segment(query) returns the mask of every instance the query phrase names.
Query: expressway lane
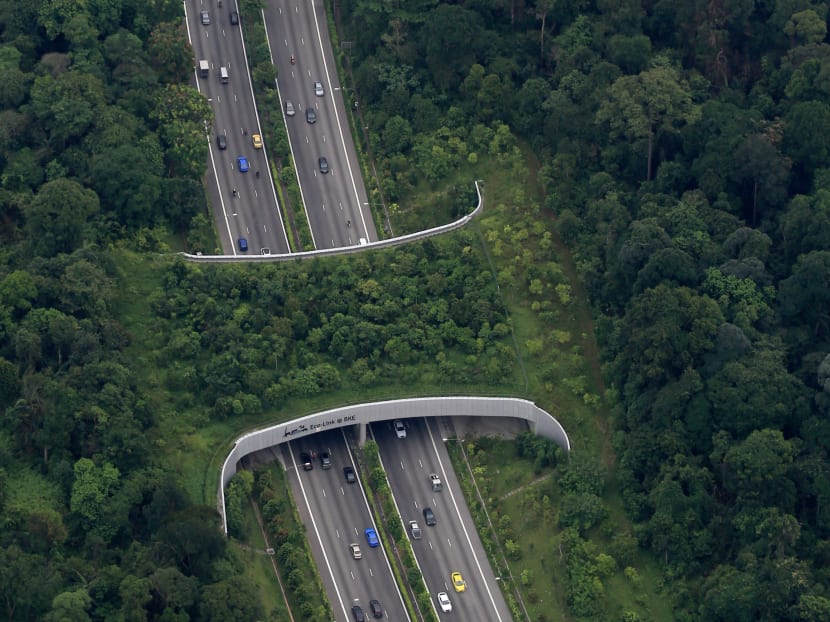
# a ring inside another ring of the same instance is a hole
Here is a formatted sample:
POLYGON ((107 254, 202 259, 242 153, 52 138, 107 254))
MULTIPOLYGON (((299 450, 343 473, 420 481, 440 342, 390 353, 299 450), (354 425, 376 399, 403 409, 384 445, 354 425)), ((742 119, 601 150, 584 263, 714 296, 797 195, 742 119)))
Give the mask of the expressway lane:
POLYGON ((301 519, 306 527, 311 550, 337 621, 352 621, 351 608, 356 599, 367 613, 370 599, 378 599, 383 607, 386 620, 399 621, 409 620, 383 548, 369 548, 364 532, 366 527, 374 526, 360 482, 347 484, 343 474, 343 466, 354 464, 342 430, 314 434, 299 441, 281 444, 282 458, 301 519), (303 471, 300 456, 301 451, 318 452, 313 471, 303 471), (324 449, 331 454, 332 469, 322 470, 319 455, 324 449), (358 560, 352 558, 349 548, 351 542, 359 543, 363 558, 358 560))
POLYGON ((188 0, 185 4, 186 24, 196 63, 196 87, 208 98, 214 113, 214 124, 209 134, 210 150, 208 173, 208 193, 213 206, 220 238, 225 254, 244 254, 237 243, 241 237, 247 240, 250 254, 258 254, 267 248, 273 254, 290 252, 278 204, 276 193, 267 162, 266 148, 254 149, 251 134, 262 134, 247 65, 241 26, 231 24, 230 12, 236 9, 232 0, 219 7, 217 0, 188 0), (238 170, 237 159, 240 155, 246 157, 251 168, 246 174, 238 170), (199 75, 199 61, 203 59, 209 62, 209 72, 206 78, 199 75), (210 25, 202 25, 200 13, 205 9, 210 13, 210 25), (219 135, 225 137, 227 148, 221 150, 216 142, 219 135), (220 79, 220 70, 223 66, 228 73, 227 84, 220 79))
POLYGON ((321 0, 270 0, 265 13, 266 28, 273 62, 278 71, 278 87, 284 110, 286 100, 292 102, 296 111, 295 116, 285 118, 294 163, 315 247, 319 249, 358 245, 362 237, 370 242, 378 239, 349 126, 328 33, 324 6, 321 0), (315 96, 313 83, 320 81, 325 91, 324 96, 315 96), (326 158, 330 171, 325 174, 320 171, 319 157, 326 158), (311 107, 316 115, 316 122, 308 123, 305 113, 311 107), (293 55, 296 63, 289 62, 293 55))
POLYGON ((424 419, 409 419, 407 438, 398 440, 389 422, 371 424, 372 435, 377 440, 389 483, 430 594, 440 619, 479 622, 483 621, 510 622, 512 618, 479 538, 436 424, 424 419), (453 612, 445 614, 437 609, 436 593, 446 591, 452 600, 453 612), (461 572, 467 584, 466 593, 456 593, 451 584, 450 574, 456 571, 461 572), (432 507, 438 524, 432 527, 426 526, 422 512, 425 507, 432 507), (413 541, 408 526, 409 520, 417 520, 424 537, 413 541), (429 476, 434 471, 443 480, 443 491, 432 491, 429 476))

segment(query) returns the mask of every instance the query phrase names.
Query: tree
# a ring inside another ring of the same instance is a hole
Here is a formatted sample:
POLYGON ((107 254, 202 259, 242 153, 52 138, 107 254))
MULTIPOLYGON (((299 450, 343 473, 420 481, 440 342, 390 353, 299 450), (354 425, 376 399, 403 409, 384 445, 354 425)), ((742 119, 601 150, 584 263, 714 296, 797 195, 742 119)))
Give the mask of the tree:
POLYGON ((784 32, 795 42, 796 38, 800 44, 814 44, 821 43, 824 39, 827 33, 827 27, 826 20, 822 18, 812 9, 809 9, 793 13, 784 28, 784 32))
POLYGON ((0 602, 4 607, 7 620, 35 620, 48 611, 52 600, 59 590, 60 578, 53 567, 43 556, 26 553, 14 544, 0 548, 0 602))
POLYGON ((821 250, 811 252, 798 258, 791 275, 780 283, 778 298, 783 319, 789 324, 797 326, 804 325, 817 337, 827 334, 830 328, 830 251, 821 250))
POLYGON ((80 139, 92 128, 105 109, 104 89, 100 79, 92 75, 78 71, 71 71, 60 74, 57 78, 47 75, 36 78, 31 90, 30 108, 35 117, 41 122, 49 134, 50 141, 57 147, 63 147, 70 141, 80 139))
POLYGON ((55 597, 52 602, 52 610, 43 618, 48 622, 87 622, 91 620, 88 611, 92 602, 90 595, 86 589, 82 588, 72 591, 63 592, 55 597))
POLYGON ((647 290, 630 301, 626 315, 621 321, 616 341, 619 348, 615 363, 626 393, 661 384, 670 378, 677 376, 689 366, 695 366, 702 355, 713 348, 717 327, 724 322, 722 314, 714 301, 687 288, 661 284, 654 288, 647 290))
POLYGON ((624 76, 617 79, 609 89, 608 98, 601 104, 596 116, 598 123, 609 124, 612 137, 620 136, 632 141, 647 140, 647 181, 652 179, 654 145, 664 133, 674 132, 676 127, 696 120, 700 114, 699 110, 692 102, 689 84, 682 79, 674 68, 662 64, 646 70, 635 76, 624 76))
POLYGON ((717 427, 727 430, 738 437, 742 437, 759 428, 781 428, 790 423, 799 423, 809 411, 807 394, 801 381, 786 370, 781 351, 766 349, 756 349, 736 360, 726 362, 720 371, 707 381, 706 395, 712 406, 712 415, 717 427))
POLYGON ((85 188, 75 181, 64 179, 57 179, 43 185, 34 199, 27 213, 27 228, 31 245, 36 254, 48 257, 61 253, 70 253, 81 245, 87 220, 99 211, 99 200, 94 191, 85 188))
POLYGON ((74 478, 70 501, 70 510, 81 517, 86 529, 97 533, 106 538, 115 535, 111 528, 102 520, 108 498, 113 494, 119 481, 120 474, 118 469, 107 463, 99 467, 91 460, 87 458, 81 458, 74 465, 74 478))
POLYGON ((785 116, 784 122, 783 147, 785 153, 792 158, 793 162, 808 175, 812 175, 815 170, 830 165, 830 106, 820 101, 796 102, 785 116))
POLYGON ((159 90, 151 116, 158 124, 158 132, 162 142, 166 147, 166 154, 172 173, 179 176, 200 179, 203 174, 209 145, 205 139, 205 132, 209 130, 213 122, 212 110, 205 97, 194 88, 186 85, 172 84, 159 90))
POLYGON ((134 227, 151 224, 159 211, 159 200, 161 189, 160 175, 164 172, 161 157, 161 150, 156 144, 154 149, 140 143, 120 145, 116 147, 102 150, 93 157, 91 170, 93 187, 106 207, 114 212, 119 223, 134 227))
POLYGON ((763 204, 772 207, 778 207, 787 198, 787 184, 789 177, 790 161, 782 157, 776 145, 771 142, 770 137, 766 134, 750 134, 735 152, 735 158, 738 163, 735 174, 738 181, 748 181, 751 185, 751 216, 749 220, 752 226, 757 225, 759 209, 763 204))
POLYGON ((442 91, 446 92, 457 87, 476 59, 476 53, 482 41, 483 30, 481 17, 471 10, 455 5, 441 4, 428 13, 421 32, 426 62, 436 84, 442 91))
POLYGON ((177 20, 176 21, 159 23, 151 33, 147 46, 151 64, 158 72, 162 80, 173 83, 184 82, 193 69, 193 52, 188 42, 184 22, 177 20))
POLYGON ((726 488, 742 501, 763 505, 776 505, 785 510, 793 503, 795 490, 793 482, 787 477, 795 456, 795 450, 792 443, 785 439, 779 430, 765 429, 754 431, 743 441, 733 446, 726 454, 724 462, 727 468, 726 488))
POLYGON ((264 614, 258 596, 256 587, 242 576, 238 575, 225 580, 206 586, 202 593, 200 608, 201 618, 207 622, 221 622, 229 620, 254 620, 261 619, 264 614))

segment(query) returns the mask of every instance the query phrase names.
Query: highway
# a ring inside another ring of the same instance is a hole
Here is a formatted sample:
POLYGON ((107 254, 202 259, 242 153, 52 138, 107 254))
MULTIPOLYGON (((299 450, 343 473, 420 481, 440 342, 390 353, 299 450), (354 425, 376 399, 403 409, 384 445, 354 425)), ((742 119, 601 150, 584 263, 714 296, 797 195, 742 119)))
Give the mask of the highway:
POLYGON ((381 457, 402 521, 410 534, 408 521, 417 520, 423 535, 420 540, 409 539, 440 619, 473 622, 511 622, 512 618, 485 553, 435 421, 423 419, 407 419, 407 438, 398 440, 389 421, 371 424, 372 435, 378 442, 381 457), (435 599, 437 592, 446 591, 452 601, 452 613, 440 613, 435 599), (467 586, 465 593, 456 593, 451 584, 450 574, 456 571, 461 572, 467 586), (435 512, 436 526, 426 526, 422 512, 427 505, 435 512), (443 483, 443 491, 433 492, 429 476, 433 472, 438 473, 443 483))
POLYGON ((384 619, 400 622, 410 619, 406 611, 383 548, 369 548, 364 532, 366 527, 377 527, 371 517, 361 483, 348 484, 344 478, 343 467, 354 463, 341 429, 312 435, 298 441, 281 444, 282 458, 302 522, 306 525, 310 546, 337 621, 353 621, 351 607, 357 600, 370 620, 369 601, 375 598, 381 602, 385 614, 384 619), (304 451, 319 453, 312 471, 303 471, 299 454, 304 451), (319 455, 324 449, 331 454, 332 469, 322 470, 319 455), (354 542, 360 545, 362 559, 353 559, 348 546, 354 542))
POLYGON ((361 238, 371 242, 378 239, 349 126, 328 33, 325 11, 322 0, 269 0, 265 15, 266 29, 273 62, 278 72, 278 86, 284 110, 286 101, 292 102, 296 111, 294 117, 284 116, 293 157, 315 247, 321 249, 357 245, 361 238), (327 158, 329 169, 327 175, 320 172, 319 157, 327 158), (314 124, 307 122, 306 109, 310 107, 314 109, 317 119, 314 124), (322 82, 324 95, 315 95, 313 82, 322 82))
POLYGON ((248 254, 289 253, 289 247, 270 170, 267 164, 267 148, 255 149, 252 143, 252 134, 262 135, 247 64, 240 25, 232 25, 229 17, 236 4, 229 0, 219 7, 217 0, 187 0, 185 4, 186 24, 196 63, 196 86, 209 100, 214 113, 214 125, 210 132, 210 151, 208 167, 209 200, 214 207, 218 232, 225 254, 245 254, 239 247, 239 238, 247 239, 248 254), (198 69, 200 59, 209 61, 209 74, 207 78, 200 77, 198 69), (239 172, 237 159, 242 155, 249 161, 250 169, 247 173, 239 172), (217 135, 226 136, 227 148, 223 150, 217 146, 217 135), (202 10, 209 10, 210 25, 203 25, 200 14, 202 10), (220 80, 220 67, 225 67, 228 73, 227 84, 220 80))

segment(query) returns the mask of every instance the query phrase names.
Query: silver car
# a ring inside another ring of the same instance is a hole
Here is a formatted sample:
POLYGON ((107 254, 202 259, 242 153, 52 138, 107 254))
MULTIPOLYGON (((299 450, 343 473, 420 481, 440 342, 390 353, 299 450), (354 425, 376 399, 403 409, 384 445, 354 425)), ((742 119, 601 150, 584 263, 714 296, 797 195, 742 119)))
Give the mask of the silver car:
POLYGON ((290 101, 286 101, 285 106, 285 112, 286 116, 294 116, 295 114, 295 108, 292 102, 290 101))
POLYGON ((452 605, 447 593, 445 592, 441 592, 437 594, 437 599, 442 612, 447 613, 452 611, 452 605))
POLYGON ((322 83, 318 81, 317 81, 315 82, 314 83, 314 91, 316 96, 320 97, 324 96, 324 91, 322 83))
POLYGON ((201 21, 202 25, 209 25, 210 23, 210 18, 209 13, 207 10, 203 10, 202 12, 201 10, 201 21))

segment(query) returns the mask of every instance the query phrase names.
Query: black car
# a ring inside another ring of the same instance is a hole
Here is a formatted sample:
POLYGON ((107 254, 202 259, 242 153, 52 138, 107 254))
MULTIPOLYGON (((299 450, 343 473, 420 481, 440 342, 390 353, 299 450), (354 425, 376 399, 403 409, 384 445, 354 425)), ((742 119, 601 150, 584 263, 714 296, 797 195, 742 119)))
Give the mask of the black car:
POLYGON ((230 13, 230 23, 233 25, 238 25, 239 23, 239 18, 238 13, 237 11, 233 11, 231 12, 230 13))
POLYGON ((354 469, 350 466, 343 467, 343 472, 347 483, 352 484, 356 483, 356 477, 354 469))
POLYGON ((369 604, 372 614, 374 618, 383 618, 383 612, 381 604, 378 600, 371 600, 369 604))
POLYGON ((320 157, 318 163, 319 161, 319 168, 321 173, 326 175, 329 171, 329 166, 326 158, 324 157, 320 157))
POLYGON ((226 136, 221 134, 217 135, 216 139, 217 141, 217 145, 220 150, 225 150, 227 147, 227 143, 226 136))
POLYGON ((320 458, 322 469, 326 470, 331 468, 332 466, 331 458, 329 453, 325 451, 320 453, 320 458))
POLYGON ((434 513, 432 509, 428 507, 423 509, 423 514, 425 522, 427 526, 436 526, 436 519, 434 513))
POLYGON ((316 113, 314 109, 312 107, 308 107, 307 109, 306 107, 306 116, 308 124, 312 124, 316 123, 317 119, 316 113))
POLYGON ((366 618, 363 610, 359 605, 353 605, 352 608, 352 612, 355 622, 365 622, 366 618))
POLYGON ((309 471, 313 469, 313 464, 311 455, 307 452, 301 452, 300 457, 303 467, 304 471, 309 471))

